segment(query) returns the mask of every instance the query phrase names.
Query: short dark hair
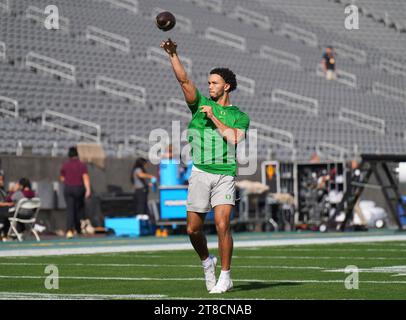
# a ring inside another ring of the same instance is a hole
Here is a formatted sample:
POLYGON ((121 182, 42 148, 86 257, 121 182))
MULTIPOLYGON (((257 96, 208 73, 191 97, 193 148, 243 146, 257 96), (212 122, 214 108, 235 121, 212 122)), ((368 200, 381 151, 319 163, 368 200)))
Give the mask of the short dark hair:
POLYGON ((227 84, 229 84, 230 86, 229 93, 237 88, 237 83, 236 76, 234 73, 234 72, 227 68, 215 68, 210 71, 210 74, 216 74, 221 76, 227 84))
POLYGON ((70 147, 68 152, 68 156, 69 158, 78 157, 78 152, 76 147, 70 147))
POLYGON ((27 178, 21 178, 19 181, 19 183, 22 188, 23 189, 28 188, 30 190, 32 189, 30 180, 27 178))
POLYGON ((145 158, 141 157, 136 159, 134 164, 134 168, 144 168, 144 166, 147 162, 147 160, 145 158))

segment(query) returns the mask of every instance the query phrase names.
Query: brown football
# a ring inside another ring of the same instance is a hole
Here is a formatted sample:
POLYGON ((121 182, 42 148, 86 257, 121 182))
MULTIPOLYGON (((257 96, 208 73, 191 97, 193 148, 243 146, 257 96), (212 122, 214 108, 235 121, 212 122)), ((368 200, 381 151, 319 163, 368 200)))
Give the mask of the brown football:
POLYGON ((176 24, 176 20, 175 16, 171 13, 167 11, 166 11, 159 13, 156 17, 156 23, 157 27, 163 31, 168 31, 172 29, 175 25, 176 24))

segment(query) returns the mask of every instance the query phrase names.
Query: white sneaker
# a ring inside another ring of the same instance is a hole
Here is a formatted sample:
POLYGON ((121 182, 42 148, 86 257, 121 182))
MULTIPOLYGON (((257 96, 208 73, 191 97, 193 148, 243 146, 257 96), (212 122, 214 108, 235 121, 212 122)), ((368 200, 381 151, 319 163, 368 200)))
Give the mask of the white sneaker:
POLYGON ((219 280, 212 290, 208 293, 213 294, 219 294, 224 293, 232 289, 233 287, 233 283, 231 279, 226 280, 222 279, 219 279, 219 280))
POLYGON ((215 287, 216 283, 216 279, 215 270, 217 262, 217 258, 214 256, 210 256, 211 264, 209 267, 204 268, 204 271, 206 283, 206 287, 209 292, 215 287))

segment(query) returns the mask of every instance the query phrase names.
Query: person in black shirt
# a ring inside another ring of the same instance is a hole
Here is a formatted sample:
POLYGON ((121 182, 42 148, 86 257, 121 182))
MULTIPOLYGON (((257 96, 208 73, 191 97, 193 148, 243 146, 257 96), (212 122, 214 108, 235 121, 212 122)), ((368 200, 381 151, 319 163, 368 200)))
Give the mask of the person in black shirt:
POLYGON ((328 46, 325 52, 322 57, 322 62, 323 70, 326 76, 327 81, 328 80, 335 80, 336 78, 336 60, 333 48, 334 47, 328 46))

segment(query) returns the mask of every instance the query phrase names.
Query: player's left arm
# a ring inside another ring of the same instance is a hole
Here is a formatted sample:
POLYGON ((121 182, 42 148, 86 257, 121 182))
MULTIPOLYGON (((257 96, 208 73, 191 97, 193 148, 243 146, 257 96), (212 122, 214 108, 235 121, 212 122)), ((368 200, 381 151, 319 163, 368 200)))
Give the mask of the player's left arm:
POLYGON ((218 129, 221 136, 227 140, 227 142, 235 145, 245 138, 245 131, 242 129, 230 127, 226 125, 217 118, 215 116, 213 113, 212 108, 209 106, 201 106, 201 112, 205 112, 207 116, 215 125, 218 129))

